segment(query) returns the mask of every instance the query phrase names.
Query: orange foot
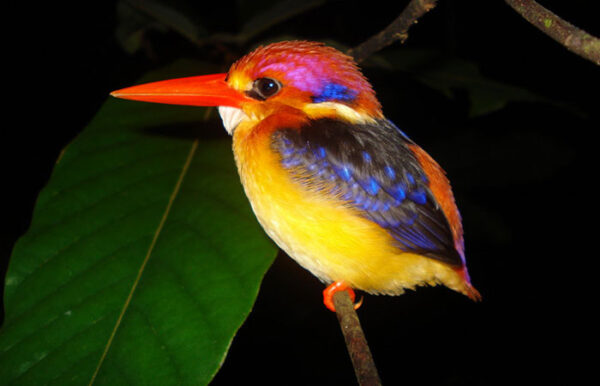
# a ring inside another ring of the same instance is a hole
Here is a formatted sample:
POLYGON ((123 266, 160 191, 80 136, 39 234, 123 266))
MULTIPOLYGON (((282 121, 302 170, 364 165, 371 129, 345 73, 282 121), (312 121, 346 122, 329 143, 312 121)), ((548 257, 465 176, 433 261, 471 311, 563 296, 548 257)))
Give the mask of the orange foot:
MULTIPOLYGON (((323 292, 323 301, 325 306, 330 310, 334 312, 336 311, 334 306, 333 297, 335 293, 342 291, 347 291, 349 295, 352 302, 354 302, 356 297, 354 292, 352 288, 348 284, 343 281, 336 281, 327 287, 323 292)), ((359 302, 354 305, 354 309, 358 309, 362 304, 362 298, 359 302)))

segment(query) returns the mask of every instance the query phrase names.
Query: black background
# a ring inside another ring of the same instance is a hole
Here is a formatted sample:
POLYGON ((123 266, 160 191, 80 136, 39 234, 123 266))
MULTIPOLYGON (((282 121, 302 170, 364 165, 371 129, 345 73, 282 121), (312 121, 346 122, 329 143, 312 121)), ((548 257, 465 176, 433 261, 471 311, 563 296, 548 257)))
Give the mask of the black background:
MULTIPOLYGON (((384 384, 487 385, 523 383, 574 384, 574 378, 589 369, 585 359, 594 339, 594 264, 597 259, 597 187, 596 135, 599 128, 599 67, 573 54, 530 25, 501 1, 443 1, 410 30, 407 47, 434 47, 476 63, 483 74, 498 81, 519 86, 570 106, 542 103, 511 103, 500 111, 476 118, 468 117, 468 91, 457 90, 452 100, 404 75, 365 69, 381 99, 386 115, 439 161, 449 174, 464 221, 468 264, 473 282, 482 294, 484 301, 477 304, 445 288, 425 288, 397 297, 367 296, 359 314, 384 384)), ((14 241, 27 230, 38 192, 47 181, 60 150, 83 129, 112 90, 133 84, 142 74, 182 56, 196 58, 219 55, 212 48, 198 49, 173 32, 150 34, 153 55, 125 53, 115 41, 116 2, 103 1, 9 11, 18 23, 11 30, 5 48, 5 120, 2 130, 2 206, 0 256, 5 270, 14 241)), ((322 284, 281 253, 265 278, 255 308, 233 342, 229 355, 213 384, 354 384, 354 375, 335 316, 323 308, 321 301, 322 284)), ((360 1, 333 1, 264 32, 249 44, 284 33, 307 39, 333 39, 352 47, 385 27, 399 14, 407 2, 360 1)), ((209 30, 235 32, 245 17, 232 11, 236 3, 224 2, 188 5, 209 30)), ((597 13, 590 9, 592 1, 556 1, 541 2, 553 11, 596 36, 600 35, 597 13)), ((230 48, 241 55, 247 47, 230 48)))

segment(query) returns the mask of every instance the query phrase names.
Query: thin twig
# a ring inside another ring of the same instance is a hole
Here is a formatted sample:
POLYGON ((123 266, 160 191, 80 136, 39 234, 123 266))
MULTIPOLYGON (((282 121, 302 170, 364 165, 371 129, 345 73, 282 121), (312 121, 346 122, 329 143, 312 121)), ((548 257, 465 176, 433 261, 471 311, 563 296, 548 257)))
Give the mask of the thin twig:
POLYGON ((353 56, 356 62, 359 63, 374 53, 391 44, 397 40, 404 42, 408 37, 408 30, 412 25, 416 23, 419 18, 436 6, 437 0, 411 0, 410 2, 396 19, 387 27, 358 46, 348 51, 349 55, 353 56))
POLYGON ((335 293, 333 297, 337 317, 343 334, 345 339, 349 354, 351 358, 359 385, 364 386, 371 386, 382 385, 368 345, 353 304, 346 290, 335 293))
POLYGON ((597 65, 600 65, 600 40, 566 21, 542 6, 533 0, 505 0, 505 2, 530 23, 562 45, 572 52, 582 57, 591 61, 597 65))

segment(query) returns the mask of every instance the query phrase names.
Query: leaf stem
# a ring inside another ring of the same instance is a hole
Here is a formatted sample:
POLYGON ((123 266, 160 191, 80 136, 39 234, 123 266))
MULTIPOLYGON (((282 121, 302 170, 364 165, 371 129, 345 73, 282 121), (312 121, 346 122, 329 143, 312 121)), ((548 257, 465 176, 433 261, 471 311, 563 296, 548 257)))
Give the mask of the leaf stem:
POLYGON ((333 299, 337 316, 355 372, 359 385, 364 386, 371 386, 382 385, 370 350, 353 304, 349 296, 347 291, 339 291, 334 294, 333 299))
POLYGON ((593 62, 597 65, 600 65, 600 39, 571 24, 542 6, 533 0, 505 0, 505 2, 530 23, 575 54, 593 62))
POLYGON ((386 28, 359 45, 346 53, 352 56, 358 64, 363 61, 375 52, 376 52, 398 40, 404 42, 408 37, 408 29, 421 17, 436 6, 437 0, 411 0, 410 2, 396 19, 386 28))

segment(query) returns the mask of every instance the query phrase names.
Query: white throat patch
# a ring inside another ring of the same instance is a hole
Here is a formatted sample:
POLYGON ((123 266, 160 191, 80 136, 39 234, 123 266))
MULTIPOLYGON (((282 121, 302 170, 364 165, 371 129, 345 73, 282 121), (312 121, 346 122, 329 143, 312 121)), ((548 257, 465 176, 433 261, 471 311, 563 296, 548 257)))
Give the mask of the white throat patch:
POLYGON ((218 106, 218 111, 221 117, 224 126, 229 135, 232 135, 233 131, 239 124, 242 121, 249 118, 241 109, 233 107, 227 106, 218 106))

